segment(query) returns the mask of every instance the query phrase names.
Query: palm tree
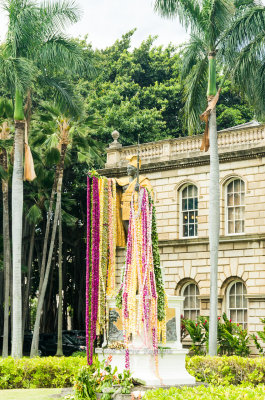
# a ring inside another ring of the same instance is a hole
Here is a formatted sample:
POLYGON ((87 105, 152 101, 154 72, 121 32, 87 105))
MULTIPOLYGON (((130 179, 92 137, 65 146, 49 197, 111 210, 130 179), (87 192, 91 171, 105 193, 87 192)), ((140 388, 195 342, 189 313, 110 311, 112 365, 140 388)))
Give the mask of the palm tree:
POLYGON ((8 357, 8 346, 9 324, 10 291, 10 265, 11 261, 10 246, 9 219, 9 208, 8 193, 9 189, 8 180, 8 147, 11 141, 9 138, 10 130, 8 122, 8 119, 12 118, 13 114, 13 107, 11 102, 6 99, 1 99, 0 104, 0 114, 2 122, 0 126, 0 162, 1 168, 0 173, 2 180, 3 211, 3 238, 4 260, 4 278, 5 282, 4 305, 4 319, 3 342, 2 357, 8 357))
POLYGON ((34 0, 6 0, 4 7, 9 19, 7 36, 3 51, 0 58, 0 65, 6 80, 12 88, 12 95, 14 95, 15 144, 13 176, 12 181, 12 222, 13 278, 13 323, 12 356, 18 358, 22 356, 22 326, 21 271, 22 229, 23 199, 23 160, 25 121, 23 108, 24 102, 24 94, 33 88, 33 81, 41 80, 52 87, 58 99, 70 100, 66 90, 70 85, 65 80, 60 80, 54 72, 59 70, 63 74, 66 69, 70 71, 77 66, 80 60, 78 46, 64 38, 61 33, 66 24, 78 21, 79 12, 72 1, 45 3, 39 6, 34 0))
POLYGON ((242 76, 246 78, 247 72, 253 86, 258 89, 254 70, 251 66, 251 61, 255 60, 255 65, 264 64, 264 42, 265 14, 264 7, 257 5, 251 0, 246 1, 242 7, 242 2, 230 0, 156 0, 155 8, 162 16, 172 18, 178 16, 180 21, 190 32, 190 39, 183 49, 182 75, 184 83, 185 110, 188 128, 190 133, 200 128, 199 115, 206 106, 206 98, 208 102, 208 107, 202 118, 206 121, 206 130, 202 147, 207 151, 210 143, 210 173, 209 230, 210 256, 210 314, 209 355, 217 355, 217 330, 218 290, 217 282, 218 274, 218 256, 220 221, 219 165, 216 117, 216 110, 215 105, 218 99, 216 84, 216 74, 217 62, 224 75, 228 74, 244 88, 242 76), (241 61, 244 56, 244 65, 241 61), (207 134, 209 129, 209 140, 207 134))
MULTIPOLYGON (((91 132, 91 124, 95 127, 95 122, 84 116, 79 116, 84 118, 75 123, 70 118, 70 114, 67 116, 62 114, 60 107, 46 103, 43 103, 44 112, 39 115, 38 127, 42 127, 51 134, 42 136, 46 139, 43 144, 43 147, 46 151, 46 157, 50 157, 53 161, 57 161, 53 188, 50 200, 49 208, 44 240, 39 291, 39 296, 31 350, 31 357, 38 355, 38 350, 40 323, 43 307, 45 295, 49 277, 57 229, 61 207, 61 198, 65 158, 67 154, 68 147, 75 151, 80 162, 85 161, 90 162, 89 152, 96 156, 95 143, 89 136, 91 132), (51 236, 49 241, 49 234, 50 224, 52 220, 53 205, 55 194, 57 194, 51 236), (48 257, 46 262, 46 253, 49 245, 48 257)), ((59 237, 59 279, 61 275, 60 255, 61 243, 61 224, 60 222, 59 237)), ((58 318, 59 324, 58 330, 62 329, 60 325, 62 321, 58 310, 58 318)), ((61 278, 59 281, 61 291, 61 278)))
POLYGON ((59 225, 58 246, 58 262, 59 282, 59 286, 58 290, 59 292, 58 313, 57 340, 57 349, 56 356, 63 356, 62 335, 62 304, 63 300, 62 295, 63 286, 62 269, 62 243, 63 245, 62 222, 61 207, 60 205, 59 217, 59 221, 58 219, 59 225))

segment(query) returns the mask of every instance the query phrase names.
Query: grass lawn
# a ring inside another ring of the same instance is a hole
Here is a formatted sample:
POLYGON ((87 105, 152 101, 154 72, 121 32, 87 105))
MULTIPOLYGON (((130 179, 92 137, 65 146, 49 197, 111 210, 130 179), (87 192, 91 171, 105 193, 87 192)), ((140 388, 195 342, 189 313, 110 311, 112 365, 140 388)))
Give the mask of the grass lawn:
POLYGON ((0 390, 0 400, 49 400, 53 399, 55 400, 55 398, 50 396, 57 394, 60 394, 62 390, 61 388, 57 389, 14 389, 0 390))

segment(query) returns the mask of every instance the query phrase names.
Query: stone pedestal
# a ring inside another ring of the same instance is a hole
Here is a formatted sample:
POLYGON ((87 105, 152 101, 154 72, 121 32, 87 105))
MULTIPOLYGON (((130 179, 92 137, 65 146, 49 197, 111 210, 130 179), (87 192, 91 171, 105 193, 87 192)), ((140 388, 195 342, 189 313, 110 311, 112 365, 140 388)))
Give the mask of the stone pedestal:
MULTIPOLYGON (((148 349, 134 349, 130 350, 130 370, 134 378, 137 378, 143 380, 147 386, 161 386, 165 385, 172 386, 176 385, 195 384, 195 378, 186 371, 185 364, 185 358, 188 350, 183 349, 177 349, 165 349, 159 350, 159 362, 158 366, 159 370, 159 377, 156 373, 153 351, 148 349)), ((98 348, 96 350, 100 361, 107 359, 109 355, 112 355, 112 360, 111 365, 117 367, 119 373, 122 373, 125 368, 125 350, 104 349, 98 348)))
MULTIPOLYGON (((168 308, 167 312, 171 319, 166 323, 170 323, 170 338, 163 349, 162 345, 158 354, 158 375, 155 369, 155 360, 153 350, 145 346, 144 342, 139 333, 134 337, 129 345, 130 363, 130 370, 133 377, 143 380, 147 386, 158 386, 191 385, 195 385, 195 378, 190 375, 186 370, 185 365, 185 358, 188 350, 182 348, 181 339, 181 313, 184 297, 178 296, 168 296, 168 308)), ((97 348, 96 351, 100 361, 107 359, 110 354, 112 358, 111 366, 116 367, 121 374, 125 368, 125 349, 120 350, 104 347, 118 339, 122 340, 122 332, 115 324, 121 328, 120 319, 120 315, 115 305, 115 300, 112 298, 107 298, 107 325, 109 325, 109 329, 106 333, 103 348, 97 348)))

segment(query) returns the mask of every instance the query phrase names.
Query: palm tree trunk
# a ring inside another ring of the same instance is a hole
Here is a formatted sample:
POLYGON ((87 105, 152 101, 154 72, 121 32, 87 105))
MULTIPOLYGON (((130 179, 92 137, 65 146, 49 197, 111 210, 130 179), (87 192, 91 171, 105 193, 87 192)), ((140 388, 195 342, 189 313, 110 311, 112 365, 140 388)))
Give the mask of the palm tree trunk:
POLYGON ((61 206, 60 204, 59 221, 59 250, 58 254, 59 284, 59 294, 58 315, 58 332, 57 345, 57 349, 56 356, 63 356, 62 335, 62 221, 61 210, 61 206))
POLYGON ((48 242, 49 240, 50 226, 52 215, 52 210, 56 191, 57 179, 57 170, 56 173, 54 184, 52 190, 50 199, 48 212, 47 217, 47 221, 46 225, 45 234, 43 245, 42 259, 41 266, 40 275, 39 290, 40 294, 44 278, 46 261, 47 256, 48 242))
POLYGON ((34 248, 35 234, 35 227, 33 224, 32 229, 30 241, 30 245, 29 252, 27 270, 28 268, 27 275, 27 281, 23 304, 23 311, 22 330, 22 337, 24 337, 26 322, 28 313, 29 299, 30 288, 31 278, 32 264, 34 248))
POLYGON ((57 195, 55 211, 54 216, 53 226, 47 263, 43 282, 39 296, 35 322, 30 356, 31 357, 37 356, 38 354, 39 335, 41 315, 42 313, 45 295, 48 282, 52 257, 54 246, 57 227, 60 207, 61 201, 61 193, 63 176, 63 172, 65 155, 67 146, 62 144, 60 161, 58 165, 58 172, 59 170, 57 185, 57 195))
MULTIPOLYGON (((13 321, 12 332, 12 357, 17 358, 22 358, 22 307, 21 284, 21 261, 22 239, 22 227, 23 205, 23 162, 24 140, 24 134, 25 122, 21 120, 15 120, 14 156, 14 163, 12 181, 12 244, 13 266, 13 304, 12 317, 13 321)), ((16 100, 22 100, 18 98, 16 93, 16 100)))
MULTIPOLYGON (((216 113, 216 107, 211 112, 209 119, 210 160, 209 209, 209 234, 210 256, 210 310, 209 333, 209 355, 213 356, 217 354, 217 336, 218 314, 218 260, 219 235, 220 227, 220 200, 219 177, 219 167, 218 144, 217 134, 216 113)), ((209 54, 209 75, 208 96, 214 96, 216 93, 216 65, 215 54, 209 54)))
MULTIPOLYGON (((9 221, 9 215, 8 192, 8 180, 2 180, 3 206, 3 223, 4 259, 4 277, 5 283, 4 306, 4 319, 3 342, 2 357, 8 357, 8 347, 9 325, 9 321, 10 299, 10 261, 11 263, 10 254, 10 244, 9 221)), ((7 152, 3 148, 3 166, 6 171, 7 169, 7 152)))

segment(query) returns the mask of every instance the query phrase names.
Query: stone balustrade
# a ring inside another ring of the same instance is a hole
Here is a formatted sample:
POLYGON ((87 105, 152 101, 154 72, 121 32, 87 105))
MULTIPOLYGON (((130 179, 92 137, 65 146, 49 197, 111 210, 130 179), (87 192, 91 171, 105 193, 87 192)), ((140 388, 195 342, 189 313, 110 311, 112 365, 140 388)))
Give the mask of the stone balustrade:
MULTIPOLYGON (((161 161, 165 161, 190 157, 195 157, 203 154, 200 150, 202 135, 196 135, 173 139, 162 140, 157 142, 144 143, 139 146, 141 159, 143 164, 161 161)), ((244 128, 230 129, 222 131, 218 133, 218 140, 219 152, 233 151, 265 146, 265 125, 259 125, 244 128)), ((106 168, 122 167, 127 164, 127 159, 137 154, 137 145, 122 147, 120 143, 117 140, 119 136, 118 132, 115 130, 114 141, 107 150, 107 159, 106 168)))

